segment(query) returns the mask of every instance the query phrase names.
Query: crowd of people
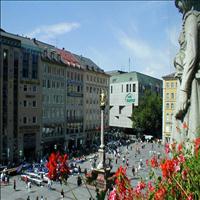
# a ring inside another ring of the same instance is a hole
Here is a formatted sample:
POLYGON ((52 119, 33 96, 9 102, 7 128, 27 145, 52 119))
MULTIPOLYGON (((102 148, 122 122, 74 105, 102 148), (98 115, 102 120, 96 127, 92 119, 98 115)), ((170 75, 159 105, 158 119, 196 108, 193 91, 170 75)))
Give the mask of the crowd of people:
MULTIPOLYGON (((129 169, 132 173, 132 177, 129 178, 135 178, 139 177, 140 173, 141 170, 145 169, 144 159, 143 158, 144 154, 147 155, 149 150, 149 156, 155 155, 155 153, 159 159, 161 152, 157 150, 159 150, 159 144, 156 146, 158 147, 156 151, 155 150, 155 143, 150 143, 146 142, 138 141, 134 143, 128 143, 124 145, 120 144, 111 149, 111 147, 106 153, 107 162, 106 163, 111 169, 115 167, 114 171, 115 170, 121 165, 129 169), (148 148, 146 148, 146 147, 148 143, 148 148)), ((73 175, 75 171, 75 173, 77 181, 77 187, 80 187, 82 185, 83 177, 85 177, 81 174, 86 174, 97 166, 98 162, 98 154, 97 152, 92 156, 88 157, 76 158, 71 159, 70 168, 75 169, 76 169, 73 173, 73 175), (78 162, 82 160, 83 159, 84 161, 88 160, 90 164, 91 168, 83 168, 82 162, 78 162)), ((61 188, 56 190, 60 193, 60 198, 63 199, 65 198, 65 192, 64 194, 62 179, 58 179, 58 183, 60 183, 61 188)), ((9 185, 9 175, 4 171, 1 175, 1 182, 8 183, 9 185)), ((24 183, 25 181, 25 186, 28 193, 31 191, 32 184, 29 180, 25 178, 24 183)), ((31 198, 29 194, 26 199, 29 200, 47 200, 47 197, 41 196, 36 196, 35 199, 31 198)), ((50 190, 52 190, 52 186, 53 182, 49 179, 47 183, 44 185, 50 190)), ((14 191, 17 191, 18 184, 17 186, 18 179, 14 179, 13 182, 13 187, 14 191)))

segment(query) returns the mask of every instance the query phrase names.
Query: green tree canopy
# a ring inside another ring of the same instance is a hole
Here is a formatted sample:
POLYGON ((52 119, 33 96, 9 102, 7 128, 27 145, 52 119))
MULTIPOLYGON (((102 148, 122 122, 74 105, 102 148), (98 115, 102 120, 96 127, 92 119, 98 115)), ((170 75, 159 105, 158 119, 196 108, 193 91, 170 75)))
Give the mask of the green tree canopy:
POLYGON ((152 135, 158 137, 162 136, 161 135, 162 129, 162 100, 161 96, 156 94, 156 93, 150 91, 146 91, 144 95, 140 101, 139 106, 134 108, 133 111, 132 115, 133 127, 136 131, 142 133, 140 134, 145 134, 152 135))

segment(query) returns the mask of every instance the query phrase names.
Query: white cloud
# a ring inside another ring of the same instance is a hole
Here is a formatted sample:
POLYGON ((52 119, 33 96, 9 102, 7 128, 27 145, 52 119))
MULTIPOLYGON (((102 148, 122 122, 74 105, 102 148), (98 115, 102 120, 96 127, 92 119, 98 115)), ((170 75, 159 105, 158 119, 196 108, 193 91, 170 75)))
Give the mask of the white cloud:
POLYGON ((61 35, 76 29, 80 27, 80 24, 75 22, 70 23, 66 22, 62 22, 64 23, 60 23, 51 25, 44 25, 34 29, 33 31, 27 34, 29 37, 34 38, 34 37, 40 40, 48 42, 46 41, 48 41, 55 38, 59 35, 61 35))
POLYGON ((138 37, 131 37, 126 34, 127 33, 121 32, 118 38, 120 43, 122 47, 126 49, 128 52, 133 58, 137 64, 138 66, 136 67, 140 67, 137 71, 153 76, 160 78, 164 75, 170 72, 167 72, 170 67, 171 60, 169 57, 168 53, 167 48, 163 47, 163 49, 155 48, 148 44, 148 42, 138 37))

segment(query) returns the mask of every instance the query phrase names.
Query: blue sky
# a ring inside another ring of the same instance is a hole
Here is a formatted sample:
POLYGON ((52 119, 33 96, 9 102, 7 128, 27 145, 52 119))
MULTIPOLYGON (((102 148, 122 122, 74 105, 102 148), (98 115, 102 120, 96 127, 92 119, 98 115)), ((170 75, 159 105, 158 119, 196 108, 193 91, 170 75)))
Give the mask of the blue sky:
POLYGON ((97 64, 106 71, 115 70, 120 70, 129 71, 129 57, 130 59, 130 71, 136 71, 160 78, 165 75, 174 71, 173 59, 178 49, 178 37, 181 27, 181 15, 175 6, 173 1, 93 1, 27 1, 1 1, 1 26, 5 31, 38 39, 56 46, 60 48, 64 47, 71 52, 91 58, 97 64))

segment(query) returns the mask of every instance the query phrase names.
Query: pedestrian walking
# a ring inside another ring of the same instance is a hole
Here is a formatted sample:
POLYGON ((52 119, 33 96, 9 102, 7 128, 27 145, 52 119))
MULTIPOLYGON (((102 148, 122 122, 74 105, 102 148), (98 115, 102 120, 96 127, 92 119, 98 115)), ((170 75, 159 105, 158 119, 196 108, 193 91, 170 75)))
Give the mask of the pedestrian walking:
POLYGON ((125 163, 125 155, 122 159, 123 163, 125 163))
POLYGON ((81 177, 78 175, 77 180, 77 184, 79 187, 82 183, 81 177))
POLYGON ((62 186, 62 179, 60 175, 59 177, 59 181, 61 186, 62 186))
POLYGON ((13 188, 16 192, 16 180, 14 178, 14 183, 13 188))
POLYGON ((126 164, 127 168, 129 165, 129 159, 127 157, 126 164))
POLYGON ((30 200, 30 196, 29 197, 28 195, 27 200, 30 200))
POLYGON ((8 183, 7 174, 5 177, 5 183, 7 186, 8 183))
POLYGON ((31 187, 31 182, 29 181, 27 185, 28 191, 30 191, 31 187))
POLYGON ((39 200, 39 197, 37 195, 36 200, 39 200))
POLYGON ((79 164, 78 171, 80 174, 81 172, 81 168, 79 164))
POLYGON ((85 168, 84 173, 86 176, 87 172, 87 169, 85 168))
POLYGON ((132 173, 134 177, 135 175, 135 166, 132 167, 132 173))
POLYGON ((64 198, 64 192, 62 188, 61 193, 61 198, 64 198))
POLYGON ((51 181, 48 177, 48 184, 47 182, 48 189, 51 189, 51 181))
POLYGON ((28 183, 28 178, 29 177, 25 176, 25 180, 26 186, 28 183))
POLYGON ((41 196, 40 200, 44 200, 43 196, 41 196))

